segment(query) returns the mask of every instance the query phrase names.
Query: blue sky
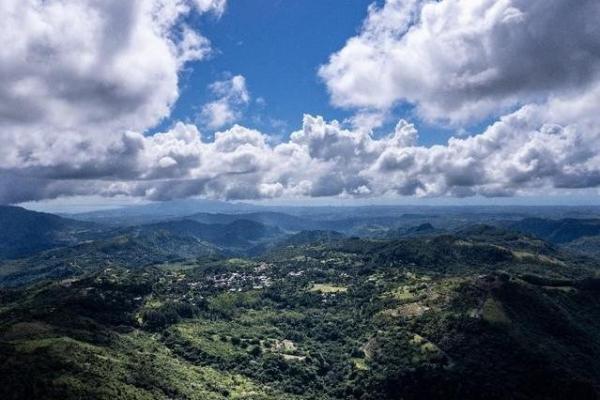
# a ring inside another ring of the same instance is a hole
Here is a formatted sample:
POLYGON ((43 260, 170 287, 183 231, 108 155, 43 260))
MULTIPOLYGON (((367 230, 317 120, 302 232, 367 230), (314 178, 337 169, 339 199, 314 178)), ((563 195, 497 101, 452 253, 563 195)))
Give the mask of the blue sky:
MULTIPOLYGON (((232 75, 244 75, 252 100, 237 123, 266 133, 283 137, 300 128, 303 114, 321 115, 330 120, 336 119, 341 122, 352 116, 356 111, 332 106, 325 86, 317 73, 320 65, 327 63, 329 56, 343 47, 349 38, 358 34, 371 3, 382 4, 372 0, 345 0, 341 2, 332 0, 235 0, 228 3, 225 13, 219 18, 209 15, 192 15, 188 22, 210 39, 213 47, 213 54, 209 59, 190 63, 180 79, 180 96, 171 115, 150 132, 164 131, 178 121, 186 121, 198 124, 203 134, 209 137, 213 133, 196 118, 202 105, 212 100, 208 87, 212 82, 222 80, 232 75)), ((410 105, 402 104, 393 109, 385 124, 374 132, 375 136, 389 133, 399 118, 408 118, 417 125, 420 132, 419 144, 428 145, 445 142, 457 130, 423 122, 416 116, 410 105)), ((486 127, 486 123, 474 127, 486 127)))
POLYGON ((181 94, 171 115, 157 130, 164 129, 175 121, 184 120, 194 122, 194 116, 198 114, 200 106, 210 100, 209 83, 226 78, 228 74, 244 75, 253 100, 239 123, 243 125, 277 133, 282 130, 295 130, 299 128, 304 112, 342 120, 352 113, 330 106, 326 88, 317 75, 317 68, 327 61, 330 54, 341 48, 349 37, 356 35, 372 0, 347 0, 342 8, 339 1, 299 0, 235 0, 228 3, 225 13, 218 19, 211 15, 193 16, 190 22, 211 41, 214 53, 209 59, 190 63, 181 81, 181 94), (257 98, 265 99, 265 104, 256 103, 257 98), (278 126, 277 121, 286 124, 278 126))

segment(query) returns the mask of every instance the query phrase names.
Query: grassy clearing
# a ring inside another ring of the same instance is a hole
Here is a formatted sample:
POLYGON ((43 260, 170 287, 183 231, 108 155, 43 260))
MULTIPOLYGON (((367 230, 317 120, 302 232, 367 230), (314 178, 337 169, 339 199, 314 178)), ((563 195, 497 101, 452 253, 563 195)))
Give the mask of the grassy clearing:
POLYGON ((411 345, 412 344, 418 349, 420 354, 415 356, 413 359, 413 362, 419 362, 423 360, 433 360, 438 359, 444 354, 437 345, 425 338, 415 333, 410 341, 411 345))
POLYGON ((393 309, 389 309, 382 311, 383 314, 388 315, 392 317, 396 317, 411 318, 418 317, 422 315, 430 308, 417 303, 408 303, 410 304, 405 304, 393 309))
POLYGON ((182 262, 166 262, 161 264, 157 264, 157 267, 169 271, 182 271, 191 270, 198 267, 200 265, 194 261, 184 261, 182 262))
POLYGON ((353 364, 354 367, 358 370, 366 371, 370 369, 369 368, 365 359, 363 358, 352 358, 351 360, 353 364))
POLYGON ((390 291, 385 294, 386 297, 389 297, 399 301, 405 302, 409 302, 417 299, 417 294, 413 290, 412 286, 401 286, 390 291))
MULTIPOLYGON (((270 350, 273 343, 288 343, 281 338, 281 334, 277 328, 267 325, 254 325, 236 321, 209 321, 197 320, 192 322, 186 322, 175 325, 170 328, 171 334, 180 341, 200 354, 203 354, 211 358, 226 361, 233 361, 247 355, 254 347, 259 346, 265 350, 270 350)), ((280 351, 285 351, 285 345, 280 351)))
POLYGON ((235 346, 232 342, 232 336, 223 333, 219 333, 217 329, 210 329, 206 326, 200 324, 188 323, 179 324, 171 328, 173 335, 189 347, 194 349, 198 353, 214 358, 225 360, 232 360, 247 353, 242 348, 235 346))
POLYGON ((510 324, 511 322, 510 318, 506 314, 501 303, 489 297, 484 303, 482 309, 482 318, 486 321, 493 324, 510 324))
POLYGON ((255 265, 256 264, 252 261, 240 258, 231 258, 227 260, 226 261, 228 265, 239 267, 250 267, 255 265))
POLYGON ((566 263, 553 257, 541 254, 535 254, 530 252, 522 251, 512 251, 513 256, 520 261, 527 261, 553 265, 558 266, 565 267, 566 263))
POLYGON ((415 294, 411 292, 408 288, 405 287, 398 290, 394 291, 393 296, 395 299, 404 301, 411 300, 415 299, 415 294))
POLYGON ((311 287, 310 292, 315 292, 323 294, 338 293, 345 293, 348 291, 348 287, 344 286, 340 286, 331 284, 315 284, 311 287))
POLYGON ((150 297, 145 301, 144 306, 145 309, 159 309, 164 304, 163 301, 157 298, 154 298, 150 297))

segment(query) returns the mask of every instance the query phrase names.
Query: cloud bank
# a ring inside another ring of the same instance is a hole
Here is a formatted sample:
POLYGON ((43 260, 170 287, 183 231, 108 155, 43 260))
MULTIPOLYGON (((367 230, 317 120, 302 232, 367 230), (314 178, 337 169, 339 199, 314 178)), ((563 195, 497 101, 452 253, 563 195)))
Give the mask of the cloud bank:
MULTIPOLYGON (((372 6, 361 30, 318 71, 330 91, 333 104, 357 110, 353 128, 318 116, 305 115, 301 127, 282 142, 272 142, 270 135, 238 125, 215 133, 210 141, 193 124, 177 123, 169 130, 150 136, 143 133, 167 115, 178 96, 178 74, 190 60, 200 60, 210 53, 210 42, 183 22, 189 13, 223 14, 225 1, 179 1, 153 0, 123 1, 9 0, 0 4, 0 35, 8 45, 0 49, 0 141, 0 204, 78 195, 129 196, 158 200, 198 196, 227 199, 334 196, 508 196, 542 190, 590 188, 600 186, 600 71, 600 27, 600 4, 594 0, 445 0, 439 1, 387 0, 381 8, 372 6), (413 103, 423 118, 455 124, 492 115, 498 120, 475 136, 451 138, 446 145, 420 146, 416 126, 401 119, 393 132, 375 137, 366 126, 378 125, 379 117, 400 102, 413 103)), ((239 111, 250 99, 243 76, 213 83, 214 102, 206 104, 200 115, 216 130, 235 122, 239 111)))
POLYGON ((400 102, 413 103, 424 118, 439 121, 463 122, 487 116, 554 95, 583 90, 598 80, 600 69, 600 26, 597 22, 600 15, 600 3, 595 0, 570 1, 566 0, 387 0, 381 8, 371 6, 360 34, 350 39, 342 49, 331 56, 329 63, 320 68, 319 73, 326 83, 334 104, 343 107, 386 109, 400 102))
POLYGON ((529 105, 503 117, 481 134, 466 138, 452 138, 448 144, 425 147, 418 145, 418 133, 413 125, 401 119, 394 132, 376 140, 369 132, 345 130, 338 122, 326 122, 322 117, 305 116, 302 129, 292 133, 289 141, 271 145, 269 135, 237 125, 228 130, 216 133, 213 141, 205 141, 194 125, 179 123, 171 130, 148 137, 134 133, 128 133, 102 147, 89 147, 81 163, 73 162, 74 148, 57 151, 50 167, 33 164, 25 170, 21 161, 11 169, 12 183, 0 195, 6 203, 66 195, 101 194, 105 196, 125 195, 157 200, 165 200, 199 195, 212 198, 233 199, 253 199, 282 197, 411 195, 422 196, 508 196, 546 188, 576 189, 600 185, 600 132, 595 107, 600 101, 600 87, 583 97, 555 99, 544 105, 529 105))

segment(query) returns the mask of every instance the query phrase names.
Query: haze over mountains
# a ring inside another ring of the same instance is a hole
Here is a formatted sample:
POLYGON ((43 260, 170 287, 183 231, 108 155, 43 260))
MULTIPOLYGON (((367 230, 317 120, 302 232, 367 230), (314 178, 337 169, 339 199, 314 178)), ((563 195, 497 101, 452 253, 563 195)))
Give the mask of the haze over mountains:
POLYGON ((297 245, 321 241, 329 242, 355 236, 386 240, 435 237, 445 235, 475 234, 479 227, 491 226, 485 235, 494 235, 492 228, 521 233, 544 240, 577 254, 596 255, 599 249, 594 245, 600 236, 600 209, 567 207, 547 208, 518 207, 498 209, 491 207, 353 207, 349 208, 321 207, 267 207, 219 202, 186 201, 180 209, 181 202, 151 205, 72 215, 65 217, 30 211, 16 207, 0 207, 4 230, 0 246, 0 258, 7 260, 0 276, 5 283, 17 284, 55 276, 67 276, 114 264, 142 267, 174 260, 193 260, 199 257, 258 256, 280 246, 297 245), (587 218, 571 218, 580 215, 587 218))

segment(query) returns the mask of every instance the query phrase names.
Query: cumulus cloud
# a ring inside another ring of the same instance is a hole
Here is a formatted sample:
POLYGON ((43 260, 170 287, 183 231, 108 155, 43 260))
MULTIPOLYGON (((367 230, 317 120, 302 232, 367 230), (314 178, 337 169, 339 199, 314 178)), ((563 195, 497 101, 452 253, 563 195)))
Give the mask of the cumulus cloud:
MULTIPOLYGON (((144 145, 144 139, 139 133, 155 125, 170 113, 171 108, 178 96, 178 74, 187 61, 204 59, 210 52, 210 41, 185 24, 184 17, 192 13, 212 13, 219 17, 225 9, 225 0, 109 0, 105 1, 81 0, 7 0, 0 3, 0 90, 0 173, 3 177, 1 184, 10 197, 21 198, 31 191, 14 187, 13 182, 23 180, 26 187, 37 179, 55 179, 130 178, 138 175, 138 155, 144 145)), ((57 189, 47 191, 48 195, 61 192, 57 189)), ((55 183, 54 188, 65 186, 55 183)))
POLYGON ((0 52, 0 126, 10 130, 14 127, 32 129, 43 126, 45 131, 66 129, 116 131, 124 129, 143 130, 154 125, 169 113, 171 107, 178 96, 178 72, 185 62, 204 58, 210 50, 209 41, 180 21, 182 17, 193 10, 222 12, 223 1, 198 1, 134 0, 130 1, 110 0, 100 2, 89 0, 78 1, 60 0, 7 0, 0 4, 0 37, 4 43, 0 52))
POLYGON ((460 197, 476 195, 491 196, 507 196, 547 188, 572 188, 599 186, 600 158, 596 150, 600 144, 600 131, 597 118, 591 111, 590 106, 599 100, 600 89, 596 88, 585 96, 584 106, 576 105, 577 99, 554 99, 543 105, 528 105, 503 117, 480 134, 466 138, 451 138, 448 144, 429 147, 389 148, 380 154, 377 161, 364 173, 378 187, 385 187, 400 194, 413 194, 427 196, 451 195, 460 197))
POLYGON ((332 55, 328 63, 320 68, 319 73, 326 84, 334 104, 341 107, 387 109, 401 102, 415 104, 422 117, 432 120, 461 123, 492 115, 553 95, 580 90, 597 81, 600 73, 600 3, 595 0, 582 0, 575 3, 568 0, 387 0, 382 7, 371 6, 360 34, 350 39, 340 51, 332 55))
POLYGON ((241 75, 237 75, 229 79, 212 83, 209 88, 212 93, 217 99, 208 103, 203 106, 200 115, 200 120, 209 128, 214 129, 218 129, 231 124, 237 121, 241 118, 242 110, 250 101, 250 95, 247 89, 245 78, 241 75))
POLYGON ((366 131, 346 129, 336 121, 327 122, 323 117, 305 115, 301 129, 292 133, 288 141, 274 145, 266 134, 237 125, 215 134, 213 140, 206 141, 194 125, 179 123, 168 131, 147 137, 130 132, 98 149, 90 147, 81 162, 70 160, 74 153, 63 150, 64 162, 57 156, 47 160, 33 159, 1 180, 11 184, 0 187, 0 201, 11 202, 77 194, 121 195, 163 200, 197 195, 225 199, 253 199, 279 197, 354 196, 400 195, 405 196, 506 196, 549 188, 572 189, 600 186, 600 123, 593 106, 600 101, 600 85, 584 96, 554 98, 541 105, 528 105, 502 118, 479 135, 465 138, 452 138, 446 145, 420 146, 414 125, 404 120, 399 121, 393 132, 378 138, 366 131), (99 152, 90 161, 91 150, 99 152))
MULTIPOLYGON (((150 0, 134 0, 125 2, 118 0, 97 1, 47 0, 7 0, 0 3, 0 35, 3 45, 0 51, 0 169, 7 175, 11 170, 18 176, 71 179, 118 179, 139 176, 139 157, 145 144, 141 132, 155 125, 170 113, 171 108, 178 95, 178 73, 187 61, 203 59, 210 51, 209 41, 184 23, 183 18, 191 12, 223 13, 224 1, 150 0)), ((2 183, 10 191, 14 190, 5 179, 2 183)))

